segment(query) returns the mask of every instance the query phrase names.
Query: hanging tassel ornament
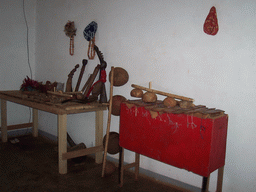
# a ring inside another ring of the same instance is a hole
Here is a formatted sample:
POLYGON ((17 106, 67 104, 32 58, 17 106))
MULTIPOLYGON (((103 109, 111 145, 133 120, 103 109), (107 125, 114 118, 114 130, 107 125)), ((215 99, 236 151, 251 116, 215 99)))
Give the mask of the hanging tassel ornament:
POLYGON ((86 40, 89 41, 88 49, 87 54, 89 59, 93 60, 95 56, 95 51, 94 47, 95 43, 95 36, 97 29, 98 26, 96 22, 94 21, 93 21, 87 25, 84 30, 83 33, 86 40))
POLYGON ((69 52, 72 57, 74 54, 74 36, 76 35, 76 31, 77 29, 75 28, 74 21, 70 22, 72 21, 68 21, 64 28, 64 31, 67 37, 68 36, 70 39, 70 43, 69 52))
POLYGON ((95 51, 94 47, 95 43, 95 37, 93 37, 92 40, 89 41, 88 50, 87 54, 89 59, 92 60, 94 59, 95 55, 95 51))
POLYGON ((216 8, 213 6, 210 10, 210 11, 205 21, 203 29, 206 34, 211 35, 216 35, 219 29, 218 25, 218 21, 217 17, 216 8))

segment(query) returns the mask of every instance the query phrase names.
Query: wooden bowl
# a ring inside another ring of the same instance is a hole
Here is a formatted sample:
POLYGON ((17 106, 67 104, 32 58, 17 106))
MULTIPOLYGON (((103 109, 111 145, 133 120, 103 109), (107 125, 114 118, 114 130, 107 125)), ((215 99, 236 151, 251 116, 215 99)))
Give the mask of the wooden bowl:
POLYGON ((120 116, 120 107, 121 103, 127 100, 126 98, 120 95, 115 95, 114 97, 113 95, 112 102, 112 110, 111 114, 116 116, 120 116))
MULTIPOLYGON (((113 85, 114 86, 122 86, 128 82, 129 78, 129 76, 126 70, 120 67, 115 67, 114 70, 113 85)), ((109 76, 109 80, 111 83, 111 78, 110 80, 111 75, 111 71, 110 70, 109 76)))
POLYGON ((168 97, 164 99, 163 104, 167 107, 175 107, 177 105, 177 101, 173 98, 172 97, 168 97))
POLYGON ((143 91, 140 89, 136 88, 134 89, 130 92, 131 97, 132 96, 133 97, 142 98, 143 94, 143 91))
MULTIPOLYGON (((107 152, 110 154, 116 154, 120 152, 121 148, 119 144, 119 134, 116 132, 110 132, 109 135, 109 139, 107 152)), ((103 139, 103 146, 105 149, 106 136, 106 134, 103 139)))
POLYGON ((155 103, 157 100, 157 95, 155 93, 151 92, 145 92, 147 93, 143 94, 142 100, 144 101, 142 102, 151 103, 155 103))

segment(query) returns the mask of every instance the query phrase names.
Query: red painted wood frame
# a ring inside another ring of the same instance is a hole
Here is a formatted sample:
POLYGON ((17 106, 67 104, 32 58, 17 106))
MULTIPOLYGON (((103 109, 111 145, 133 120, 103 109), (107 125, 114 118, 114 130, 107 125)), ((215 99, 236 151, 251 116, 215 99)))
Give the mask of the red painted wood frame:
POLYGON ((186 114, 159 113, 157 117, 152 118, 150 111, 143 107, 134 105, 131 107, 126 105, 127 101, 121 104, 120 123, 120 133, 119 143, 121 147, 160 161, 179 168, 187 170, 204 177, 209 177, 210 173, 224 166, 225 162, 228 115, 225 114, 216 118, 207 118, 205 119, 186 114))

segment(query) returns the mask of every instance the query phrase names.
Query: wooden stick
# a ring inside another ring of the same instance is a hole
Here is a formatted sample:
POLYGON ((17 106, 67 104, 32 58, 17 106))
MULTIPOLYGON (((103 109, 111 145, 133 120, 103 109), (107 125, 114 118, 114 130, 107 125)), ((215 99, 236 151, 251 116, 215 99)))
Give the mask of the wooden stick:
POLYGON ((90 79, 88 83, 88 85, 84 93, 84 95, 85 97, 88 93, 97 75, 100 69, 100 65, 98 64, 95 68, 91 78, 90 79))
POLYGON ((76 91, 80 90, 79 89, 80 84, 85 70, 85 66, 87 65, 88 61, 89 60, 83 59, 82 63, 83 61, 83 63, 79 76, 75 90, 76 91))
POLYGON ((81 91, 78 91, 74 92, 64 92, 64 94, 71 94, 69 95, 81 94, 83 92, 81 91))
POLYGON ((78 105, 65 107, 66 112, 67 111, 72 110, 80 110, 94 108, 96 107, 100 109, 102 108, 106 108, 104 107, 108 105, 108 104, 103 105, 101 104, 93 105, 90 103, 88 104, 78 105))
POLYGON ((78 157, 87 155, 92 154, 98 152, 102 152, 103 150, 103 146, 101 145, 102 146, 98 146, 82 149, 77 150, 68 152, 62 154, 62 159, 65 160, 78 157))
POLYGON ((224 166, 218 169, 218 171, 217 184, 217 188, 216 192, 222 192, 223 177, 224 170, 224 166))
POLYGON ((92 76, 92 75, 91 73, 88 79, 83 87, 81 91, 84 92, 84 91, 88 85, 91 80, 92 76))
POLYGON ((156 90, 152 89, 151 89, 137 85, 133 84, 131 86, 135 88, 136 88, 147 91, 162 95, 164 96, 173 97, 177 99, 189 101, 194 101, 194 99, 182 96, 172 94, 156 90))
POLYGON ((149 85, 149 89, 152 89, 152 82, 150 80, 149 85))
POLYGON ((77 64, 73 70, 72 69, 68 76, 68 78, 66 84, 66 90, 64 91, 68 92, 72 92, 72 80, 73 76, 77 69, 78 67, 79 69, 79 64, 77 64))
POLYGON ((109 140, 110 124, 111 120, 112 106, 113 91, 113 87, 114 71, 114 67, 111 67, 111 71, 110 84, 110 97, 109 104, 108 119, 107 126, 106 137, 104 153, 103 162, 102 177, 104 177, 106 164, 107 151, 108 147, 109 140))

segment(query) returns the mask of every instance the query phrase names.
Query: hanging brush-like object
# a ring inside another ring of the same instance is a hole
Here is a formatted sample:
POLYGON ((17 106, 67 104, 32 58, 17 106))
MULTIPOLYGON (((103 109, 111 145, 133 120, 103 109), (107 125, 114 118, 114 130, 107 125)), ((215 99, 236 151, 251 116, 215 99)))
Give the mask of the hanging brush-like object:
POLYGON ((70 22, 72 21, 68 21, 64 28, 64 31, 67 37, 68 36, 70 39, 70 46, 69 51, 71 56, 74 55, 74 36, 76 35, 76 31, 77 29, 75 27, 74 21, 70 22))

